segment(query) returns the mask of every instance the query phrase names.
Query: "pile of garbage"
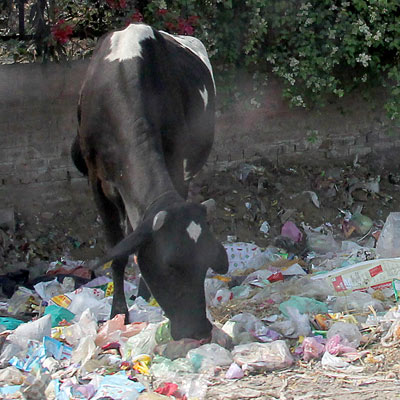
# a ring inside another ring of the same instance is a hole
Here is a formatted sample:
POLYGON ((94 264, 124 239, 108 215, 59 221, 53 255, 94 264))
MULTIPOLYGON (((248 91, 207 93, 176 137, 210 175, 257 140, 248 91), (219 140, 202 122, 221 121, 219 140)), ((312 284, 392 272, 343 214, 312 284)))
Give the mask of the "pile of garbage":
POLYGON ((362 372, 369 363, 377 363, 380 356, 372 354, 371 343, 387 347, 400 343, 400 309, 397 304, 400 288, 400 213, 391 213, 380 232, 373 232, 371 221, 361 215, 351 215, 344 226, 345 232, 355 231, 364 236, 364 246, 350 240, 338 241, 326 225, 315 229, 305 225, 299 228, 289 220, 282 227, 281 236, 296 243, 306 240, 308 252, 301 257, 280 247, 261 248, 253 243, 229 242, 224 243, 229 259, 229 272, 223 276, 209 272, 205 281, 207 313, 214 326, 211 341, 184 339, 175 342, 171 336, 168 321, 154 298, 149 303, 137 295, 139 272, 132 259, 125 283, 125 293, 129 306, 130 324, 124 326, 124 316, 119 315, 108 321, 112 303, 113 285, 109 276, 110 264, 105 265, 100 271, 94 271, 82 262, 65 259, 50 263, 44 276, 37 278, 33 286, 15 285, 0 303, 0 363, 0 397, 6 399, 156 399, 160 398, 201 399, 206 398, 209 381, 212 377, 237 381, 248 375, 289 368, 305 363, 317 363, 322 368, 338 371, 362 372))

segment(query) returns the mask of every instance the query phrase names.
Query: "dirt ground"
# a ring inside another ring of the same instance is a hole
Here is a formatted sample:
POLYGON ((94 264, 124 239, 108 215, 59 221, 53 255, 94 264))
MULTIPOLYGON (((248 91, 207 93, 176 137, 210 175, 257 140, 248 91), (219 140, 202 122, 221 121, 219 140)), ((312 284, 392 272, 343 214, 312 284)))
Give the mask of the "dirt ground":
MULTIPOLYGON (((220 164, 217 170, 204 171, 196 180, 191 191, 192 201, 200 201, 212 198, 216 199, 217 211, 211 223, 216 236, 222 241, 229 239, 234 241, 253 242, 262 247, 277 245, 301 257, 305 257, 308 252, 305 241, 297 244, 280 236, 282 224, 288 220, 295 222, 300 229, 302 222, 314 228, 326 223, 337 240, 345 240, 343 225, 349 227, 344 220, 346 211, 352 213, 359 212, 373 220, 373 225, 367 234, 360 234, 356 229, 348 238, 361 244, 374 242, 373 233, 381 228, 388 214, 393 211, 400 211, 400 174, 397 170, 378 168, 364 160, 348 163, 328 162, 324 165, 301 165, 275 166, 263 159, 255 162, 220 164), (260 227, 267 226, 267 230, 261 231, 260 227)), ((364 366, 364 371, 355 373, 331 371, 322 368, 320 362, 299 363, 287 370, 248 375, 239 381, 225 380, 223 372, 210 380, 207 395, 210 399, 335 399, 345 396, 349 399, 393 399, 399 397, 400 352, 398 347, 382 348, 377 341, 372 340, 366 347, 377 361, 365 364, 361 360, 353 365, 364 366)), ((17 229, 12 238, 3 233, 0 237, 0 257, 3 273, 26 267, 36 275, 47 266, 49 261, 58 260, 61 256, 90 261, 104 254, 104 244, 100 221, 92 203, 88 202, 76 211, 59 210, 55 213, 43 211, 32 221, 17 220, 17 229)))

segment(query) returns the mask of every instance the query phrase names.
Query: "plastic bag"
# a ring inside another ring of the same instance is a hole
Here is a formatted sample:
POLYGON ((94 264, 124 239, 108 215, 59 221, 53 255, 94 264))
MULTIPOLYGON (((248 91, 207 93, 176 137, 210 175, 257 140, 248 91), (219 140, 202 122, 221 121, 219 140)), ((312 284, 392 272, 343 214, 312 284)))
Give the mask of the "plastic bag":
POLYGON ((329 338, 326 344, 326 351, 333 355, 339 355, 347 353, 356 352, 356 348, 351 346, 350 345, 347 339, 346 339, 342 337, 338 334, 335 335, 329 338))
POLYGON ((156 378, 161 379, 165 381, 174 381, 177 375, 178 374, 183 375, 189 373, 193 373, 194 369, 192 364, 189 359, 185 358, 179 358, 175 360, 171 360, 168 358, 156 355, 153 359, 152 364, 150 368, 150 374, 156 378))
POLYGON ((263 252, 260 247, 251 243, 236 242, 238 243, 224 244, 224 246, 228 256, 229 264, 228 275, 233 275, 241 270, 245 270, 249 268, 253 268, 257 269, 267 263, 271 260, 269 252, 263 252))
POLYGON ((387 333, 381 338, 381 342, 382 346, 387 347, 397 345, 400 341, 400 319, 395 319, 392 323, 387 333))
POLYGON ((329 252, 335 252, 339 249, 339 245, 335 240, 331 231, 326 234, 317 231, 319 228, 313 229, 303 224, 303 228, 306 233, 307 237, 307 245, 310 250, 321 254, 325 254, 329 252))
POLYGON ((215 307, 218 306, 225 304, 231 300, 233 299, 233 295, 232 291, 226 288, 220 288, 216 293, 211 303, 211 305, 215 307))
POLYGON ((307 337, 302 341, 303 359, 306 361, 319 358, 324 352, 325 350, 325 346, 318 338, 314 337, 307 337))
POLYGON ((98 331, 95 341, 96 345, 100 347, 112 342, 118 342, 122 339, 126 340, 128 338, 137 334, 143 330, 147 326, 147 322, 140 323, 136 322, 126 325, 125 324, 125 315, 121 314, 117 314, 114 318, 105 322, 98 331))
POLYGON ((212 278, 206 278, 205 281, 204 285, 205 289, 205 295, 206 303, 207 305, 211 305, 214 300, 215 297, 217 292, 222 288, 228 287, 226 283, 218 279, 212 278))
POLYGON ((336 335, 340 335, 341 338, 347 340, 348 345, 356 349, 360 344, 362 336, 357 326, 353 324, 349 323, 341 322, 337 322, 328 330, 327 334, 328 342, 330 338, 336 335))
POLYGON ((365 235, 371 228, 373 224, 373 221, 369 217, 364 215, 360 213, 354 213, 351 218, 349 223, 350 227, 354 229, 357 233, 361 235, 365 235))
POLYGON ((269 371, 286 368, 292 365, 294 361, 293 358, 285 341, 279 340, 270 343, 252 343, 235 346, 232 352, 233 360, 240 366, 244 366, 251 370, 257 370, 259 369, 269 371))
POLYGON ((20 325, 24 323, 25 322, 11 317, 0 317, 0 326, 5 326, 3 327, 7 330, 13 330, 17 328, 20 325))
POLYGON ((72 321, 75 316, 75 314, 63 307, 62 307, 55 305, 50 305, 45 308, 44 316, 45 315, 51 314, 52 327, 54 327, 58 326, 60 322, 64 320, 69 321, 67 322, 72 321))
POLYGON ((43 300, 48 301, 53 297, 57 295, 69 292, 74 289, 75 284, 73 278, 69 278, 65 277, 62 285, 56 278, 50 281, 43 281, 36 284, 34 288, 36 292, 43 300), (72 281, 72 287, 71 284, 71 279, 72 281))
POLYGON ((311 333, 311 329, 309 321, 307 314, 301 314, 297 309, 289 307, 287 310, 288 320, 273 322, 269 327, 275 331, 279 332, 283 336, 289 338, 296 338, 300 336, 306 336, 311 333))
POLYGON ((129 307, 129 320, 133 322, 143 322, 156 323, 161 322, 164 318, 162 309, 159 307, 150 305, 148 302, 141 297, 137 297, 134 302, 132 306, 129 307))
POLYGON ((11 385, 20 385, 24 382, 25 378, 25 376, 20 370, 13 366, 10 366, 6 368, 1 370, 0 371, 0 386, 11 385))
POLYGON ((106 320, 109 318, 111 311, 111 298, 105 298, 104 292, 99 289, 94 289, 85 287, 81 287, 75 291, 52 297, 51 299, 51 303, 64 307, 75 314, 79 318, 85 309, 90 309, 98 320, 106 320))
POLYGON ((28 289, 24 287, 19 287, 14 293, 8 302, 9 306, 8 307, 8 312, 13 315, 16 315, 22 313, 29 312, 32 304, 41 304, 38 296, 35 292, 28 289))
POLYGON ((242 369, 239 365, 234 362, 234 363, 231 364, 225 375, 225 378, 230 379, 241 379, 244 375, 244 373, 242 369))
POLYGON ((322 367, 329 369, 333 369, 334 370, 346 368, 350 366, 350 364, 339 357, 333 355, 326 351, 323 356, 321 361, 322 367))
POLYGON ((303 235, 302 233, 295 224, 291 221, 286 221, 281 230, 281 235, 284 236, 291 238, 294 242, 301 242, 303 235))
POLYGON ((108 375, 104 376, 100 384, 100 386, 96 394, 91 400, 99 400, 103 398, 111 398, 115 400, 135 400, 139 397, 139 393, 146 388, 140 383, 129 379, 125 372, 119 372, 113 375, 108 375))
POLYGON ((80 363, 83 368, 87 363, 94 357, 98 350, 95 344, 93 336, 87 336, 81 338, 77 347, 75 347, 72 353, 72 362, 76 364, 80 363))
POLYGON ((200 347, 202 345, 201 341, 189 338, 185 338, 177 341, 172 340, 165 344, 159 345, 155 348, 155 353, 172 360, 185 357, 190 350, 200 347))
POLYGON ((90 309, 86 309, 81 315, 79 321, 75 324, 68 326, 57 328, 57 334, 53 334, 53 337, 57 338, 62 336, 71 346, 76 346, 81 338, 88 336, 95 337, 97 333, 97 320, 90 309))
POLYGON ((226 322, 222 328, 223 331, 230 336, 234 345, 259 340, 265 342, 275 340, 279 338, 278 334, 270 329, 261 321, 251 313, 242 313, 236 315, 226 322))
POLYGON ((214 343, 210 344, 206 344, 195 349, 189 351, 186 358, 190 360, 193 366, 195 371, 206 371, 213 368, 217 366, 226 366, 231 364, 233 360, 230 352, 222 347, 214 343))
POLYGON ((26 349, 28 345, 28 340, 34 340, 40 342, 42 341, 44 336, 51 336, 51 315, 47 315, 37 320, 20 325, 8 336, 7 341, 13 343, 17 345, 22 349, 26 349))
POLYGON ((326 304, 311 298, 296 296, 292 296, 289 300, 280 304, 279 309, 285 317, 289 317, 288 308, 294 308, 298 310, 302 314, 309 313, 313 314, 326 313, 328 312, 328 308, 326 304))
POLYGON ((160 327, 160 323, 156 324, 150 323, 149 325, 136 335, 131 337, 121 346, 120 350, 122 354, 124 360, 128 360, 138 356, 142 354, 153 354, 154 350, 157 345, 156 336, 157 329, 160 327))
POLYGON ((387 218, 376 245, 376 250, 379 256, 379 257, 386 258, 400 257, 400 212, 391 212, 387 218))
POLYGON ((364 292, 357 291, 348 294, 348 295, 338 297, 333 305, 333 311, 336 312, 348 311, 353 312, 361 312, 370 311, 368 306, 371 306, 378 312, 384 311, 384 307, 382 302, 374 298, 368 293, 364 292))

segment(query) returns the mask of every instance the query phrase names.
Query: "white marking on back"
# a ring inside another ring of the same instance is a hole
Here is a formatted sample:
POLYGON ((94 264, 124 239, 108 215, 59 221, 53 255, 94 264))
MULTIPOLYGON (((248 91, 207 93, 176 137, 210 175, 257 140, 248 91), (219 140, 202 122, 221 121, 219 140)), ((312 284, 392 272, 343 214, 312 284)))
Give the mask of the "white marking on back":
POLYGON ((185 159, 183 161, 183 166, 184 180, 186 181, 191 180, 192 176, 191 173, 188 168, 188 161, 189 160, 185 159))
POLYGON ((196 222, 192 221, 191 222, 186 229, 187 232, 190 238, 194 240, 197 244, 198 239, 202 232, 202 229, 200 225, 195 223, 196 222))
POLYGON ((208 93, 206 88, 205 85, 203 90, 199 90, 199 91, 204 103, 204 109, 206 109, 208 102, 208 93))
POLYGON ((211 64, 209 60, 207 52, 205 47, 201 41, 195 37, 182 35, 172 35, 166 32, 160 31, 164 34, 168 35, 184 47, 188 49, 201 59, 201 60, 208 68, 211 75, 214 87, 215 92, 216 88, 211 64))
POLYGON ((142 57, 141 51, 142 49, 141 42, 148 38, 155 38, 154 33, 151 27, 143 24, 131 24, 125 30, 114 32, 111 37, 110 53, 104 58, 111 62, 116 60, 121 61, 132 59, 136 57, 142 57))

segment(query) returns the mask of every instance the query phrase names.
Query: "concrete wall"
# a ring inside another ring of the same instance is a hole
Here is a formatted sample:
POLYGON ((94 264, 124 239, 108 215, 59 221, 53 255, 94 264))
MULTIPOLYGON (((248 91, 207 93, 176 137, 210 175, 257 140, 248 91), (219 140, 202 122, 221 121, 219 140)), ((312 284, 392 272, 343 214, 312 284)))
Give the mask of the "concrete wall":
MULTIPOLYGON (((70 159, 69 148, 76 131, 76 108, 79 90, 88 61, 77 61, 67 64, 25 64, 0 66, 0 209, 14 204, 17 211, 27 213, 52 207, 62 207, 68 204, 78 204, 86 199, 89 193, 86 181, 76 170, 70 159)), ((382 107, 385 95, 380 91, 373 93, 372 102, 355 95, 321 110, 308 111, 302 110, 291 110, 281 96, 281 88, 277 82, 270 81, 259 109, 247 108, 248 101, 241 102, 232 110, 219 116, 217 120, 217 133, 214 148, 210 158, 210 165, 221 162, 264 157, 278 163, 294 159, 304 162, 338 159, 347 159, 367 155, 383 163, 400 148, 399 130, 394 130, 386 119, 382 107)), ((250 94, 252 89, 248 79, 244 77, 244 86, 248 85, 250 94)))

